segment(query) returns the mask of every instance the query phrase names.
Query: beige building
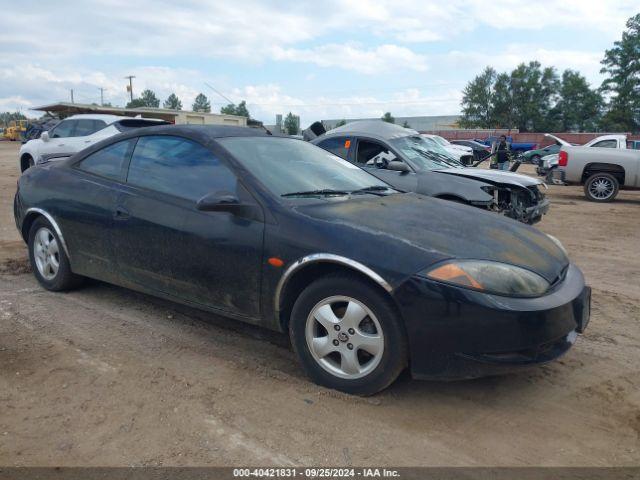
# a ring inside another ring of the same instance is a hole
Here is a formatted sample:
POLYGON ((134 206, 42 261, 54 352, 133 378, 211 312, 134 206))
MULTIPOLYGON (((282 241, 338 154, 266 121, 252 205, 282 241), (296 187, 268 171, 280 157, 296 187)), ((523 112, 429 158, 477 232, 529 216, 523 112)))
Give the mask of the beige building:
POLYGON ((247 126, 247 118, 239 116, 222 114, 174 110, 159 108, 151 108, 147 107, 135 108, 108 107, 98 105, 61 102, 32 108, 29 110, 41 111, 49 113, 55 116, 65 117, 77 114, 108 114, 129 116, 133 117, 140 116, 143 118, 153 118, 165 120, 177 124, 228 125, 239 126, 247 126))

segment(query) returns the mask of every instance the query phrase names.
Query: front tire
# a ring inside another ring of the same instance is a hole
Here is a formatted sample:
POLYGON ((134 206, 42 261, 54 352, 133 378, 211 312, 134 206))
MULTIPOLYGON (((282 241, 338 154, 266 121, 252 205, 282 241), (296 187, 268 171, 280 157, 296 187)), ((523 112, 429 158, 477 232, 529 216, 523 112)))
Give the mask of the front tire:
POLYGON ((619 189, 619 183, 616 177, 607 173, 597 173, 590 176, 584 184, 584 192, 587 199, 591 201, 604 203, 613 201, 617 196, 619 189))
POLYGON ((323 277, 310 284, 300 295, 293 306, 289 328, 292 344, 304 370, 313 381, 326 387, 357 395, 369 395, 379 392, 391 384, 408 364, 408 351, 406 335, 398 314, 390 300, 375 288, 354 275, 342 273, 323 277))
POLYGON ((82 282, 82 278, 71 271, 69 260, 59 237, 50 222, 43 217, 39 217, 33 223, 30 229, 28 243, 30 263, 35 276, 38 281, 45 289, 53 291, 63 291, 78 287, 82 282))

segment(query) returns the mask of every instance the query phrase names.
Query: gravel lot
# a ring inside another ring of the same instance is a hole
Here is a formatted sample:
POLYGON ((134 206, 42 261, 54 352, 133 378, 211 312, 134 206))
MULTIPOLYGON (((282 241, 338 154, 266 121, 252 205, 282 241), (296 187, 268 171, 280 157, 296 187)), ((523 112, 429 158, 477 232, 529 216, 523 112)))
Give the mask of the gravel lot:
POLYGON ((0 141, 0 465, 72 466, 159 465, 248 465, 418 466, 422 465, 553 466, 640 465, 640 192, 622 192, 616 202, 602 205, 586 202, 579 187, 550 187, 551 211, 537 227, 560 238, 593 287, 592 323, 571 351, 557 363, 515 375, 453 383, 417 382, 405 376, 385 392, 365 400, 317 387, 304 377, 289 348, 286 337, 98 282, 72 293, 54 294, 41 289, 26 268, 26 250, 13 224, 12 201, 18 174, 17 144, 0 141))

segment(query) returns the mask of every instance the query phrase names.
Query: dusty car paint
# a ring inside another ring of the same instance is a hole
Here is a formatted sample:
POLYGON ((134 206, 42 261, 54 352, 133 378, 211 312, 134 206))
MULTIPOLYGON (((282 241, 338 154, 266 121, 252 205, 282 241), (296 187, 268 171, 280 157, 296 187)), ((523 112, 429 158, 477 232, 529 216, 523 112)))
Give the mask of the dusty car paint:
POLYGON ((521 318, 516 327, 491 329, 493 337, 482 345, 490 350, 512 344, 526 346, 567 337, 581 325, 578 313, 584 283, 581 274, 574 276, 570 287, 546 297, 513 300, 441 285, 419 275, 429 266, 450 258, 489 259, 517 265, 537 273, 553 284, 562 282, 570 264, 564 253, 549 237, 534 228, 491 213, 413 193, 289 199, 274 196, 215 140, 219 136, 262 135, 254 130, 230 127, 204 128, 175 126, 151 128, 111 138, 66 160, 32 168, 21 177, 15 203, 16 224, 26 239, 30 223, 42 210, 57 223, 68 247, 71 268, 74 272, 278 330, 286 330, 295 275, 309 266, 341 265, 380 285, 399 307, 411 339, 412 369, 415 375, 446 376, 447 365, 434 372, 422 346, 430 344, 424 335, 432 327, 445 336, 447 318, 426 312, 456 312, 446 347, 446 354, 477 354, 485 351, 465 351, 468 334, 456 339, 456 332, 484 312, 504 321, 521 318), (163 134, 185 137, 207 147, 236 173, 242 188, 242 200, 248 207, 243 214, 197 211, 194 203, 176 199, 168 200, 125 184, 125 171, 119 181, 107 180, 74 168, 75 164, 98 149, 124 139, 163 134), (117 208, 126 208, 128 219, 118 219, 117 208), (282 267, 271 265, 268 258, 282 259, 282 267), (301 259, 310 259, 298 270, 301 259))

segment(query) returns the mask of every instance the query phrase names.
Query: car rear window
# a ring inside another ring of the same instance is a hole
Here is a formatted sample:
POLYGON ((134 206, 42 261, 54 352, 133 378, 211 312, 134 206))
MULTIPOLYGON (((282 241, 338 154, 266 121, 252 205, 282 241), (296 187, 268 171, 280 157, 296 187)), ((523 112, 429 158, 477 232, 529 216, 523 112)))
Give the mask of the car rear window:
POLYGON ((113 125, 121 132, 127 131, 139 128, 162 125, 167 125, 171 123, 164 121, 160 121, 141 119, 127 119, 123 120, 120 120, 113 125))

